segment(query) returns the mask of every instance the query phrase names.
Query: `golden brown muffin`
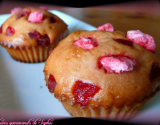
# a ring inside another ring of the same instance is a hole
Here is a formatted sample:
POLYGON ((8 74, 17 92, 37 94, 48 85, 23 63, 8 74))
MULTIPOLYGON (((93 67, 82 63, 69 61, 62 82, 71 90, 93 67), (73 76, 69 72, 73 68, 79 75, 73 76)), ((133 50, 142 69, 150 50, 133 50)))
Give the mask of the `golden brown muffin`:
POLYGON ((0 38, 0 45, 6 49, 13 59, 23 62, 30 63, 44 62, 48 57, 50 49, 51 50, 57 45, 59 41, 68 35, 68 33, 67 24, 61 19, 56 15, 51 13, 48 11, 42 8, 43 9, 31 7, 26 7, 24 8, 16 8, 12 10, 12 16, 11 16, 3 23, 1 27, 0 38))
POLYGON ((126 33, 118 31, 112 31, 114 32, 100 30, 90 31, 80 30, 72 33, 67 37, 61 41, 58 45, 53 51, 47 60, 45 64, 44 70, 46 85, 51 93, 54 93, 54 97, 58 99, 63 105, 66 110, 72 115, 76 117, 103 117, 111 119, 126 120, 134 116, 137 111, 160 89, 160 69, 159 67, 160 63, 160 59, 157 55, 138 44, 126 38, 126 33))

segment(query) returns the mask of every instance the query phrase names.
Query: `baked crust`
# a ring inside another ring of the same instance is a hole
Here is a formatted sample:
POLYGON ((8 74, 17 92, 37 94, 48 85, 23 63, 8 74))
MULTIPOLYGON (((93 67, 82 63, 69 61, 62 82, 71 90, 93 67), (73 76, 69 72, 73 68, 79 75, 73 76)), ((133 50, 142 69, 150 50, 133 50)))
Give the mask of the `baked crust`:
POLYGON ((45 64, 44 71, 46 83, 46 86, 48 86, 48 82, 49 74, 52 74, 55 78, 57 84, 54 91, 54 95, 59 101, 64 102, 65 107, 70 107, 65 105, 70 101, 70 105, 77 105, 73 93, 73 86, 77 80, 81 80, 95 85, 101 87, 101 90, 97 93, 90 100, 88 104, 92 109, 96 109, 98 107, 102 107, 107 110, 114 106, 118 109, 125 106, 130 107, 136 103, 136 105, 141 104, 145 102, 155 94, 160 89, 159 85, 160 77, 151 82, 150 78, 150 74, 153 62, 160 64, 160 58, 155 54, 145 49, 139 45, 134 43, 132 47, 117 42, 113 39, 126 39, 125 33, 118 31, 111 32, 105 31, 91 31, 79 30, 72 33, 67 37, 61 41, 51 54, 47 60, 45 64), (137 64, 132 71, 120 73, 110 73, 112 74, 107 73, 102 69, 98 69, 98 61, 99 57, 107 55, 121 55, 128 56, 134 59, 137 64), (81 38, 91 38, 98 42, 98 46, 90 50, 84 49, 74 45, 74 42, 81 38))

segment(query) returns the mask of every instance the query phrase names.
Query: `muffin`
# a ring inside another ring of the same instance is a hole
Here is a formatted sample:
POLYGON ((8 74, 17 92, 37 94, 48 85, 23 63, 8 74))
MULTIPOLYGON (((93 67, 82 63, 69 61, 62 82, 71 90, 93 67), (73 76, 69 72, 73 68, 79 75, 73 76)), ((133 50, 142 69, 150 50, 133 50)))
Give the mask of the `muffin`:
POLYGON ((154 52, 155 47, 155 43, 153 37, 138 30, 131 30, 126 33, 119 31, 114 31, 114 28, 112 26, 112 31, 106 31, 109 29, 102 26, 104 28, 96 28, 98 29, 93 31, 81 30, 75 31, 68 36, 60 42, 50 55, 46 62, 43 70, 45 77, 46 85, 48 88, 50 93, 61 102, 64 107, 72 116, 77 117, 95 117, 111 119, 118 120, 127 120, 133 117, 140 108, 151 98, 160 90, 160 67, 159 69, 160 62, 160 58, 154 52), (142 41, 142 36, 146 41, 142 41))
POLYGON ((11 16, 1 25, 0 32, 0 45, 5 48, 12 58, 18 61, 28 63, 36 63, 46 61, 49 55, 49 51, 50 51, 55 47, 57 46, 58 42, 68 35, 68 27, 66 23, 56 15, 48 11, 46 7, 42 6, 38 8, 32 7, 27 7, 23 8, 17 7, 11 10, 11 16))

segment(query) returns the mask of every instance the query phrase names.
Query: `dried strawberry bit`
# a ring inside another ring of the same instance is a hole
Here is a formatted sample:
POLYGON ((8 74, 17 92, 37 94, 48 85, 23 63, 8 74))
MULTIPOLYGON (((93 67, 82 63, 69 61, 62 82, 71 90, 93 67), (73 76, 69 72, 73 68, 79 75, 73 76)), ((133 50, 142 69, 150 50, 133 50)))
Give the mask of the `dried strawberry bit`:
POLYGON ((22 7, 16 7, 13 9, 11 9, 11 15, 12 15, 22 9, 20 8, 22 7))
POLYGON ((73 87, 73 92, 72 90, 75 100, 76 103, 80 104, 81 107, 85 107, 89 102, 89 101, 100 89, 101 88, 93 84, 87 83, 81 82, 83 81, 77 80, 79 81, 76 81, 74 86, 73 87))
POLYGON ((50 46, 50 37, 49 39, 48 35, 44 34, 46 35, 43 35, 37 39, 38 44, 44 47, 48 46, 49 44, 50 46))
POLYGON ((42 23, 43 21, 43 13, 35 11, 33 12, 29 15, 28 20, 29 22, 38 23, 42 23))
POLYGON ((128 71, 132 71, 136 65, 136 61, 133 59, 129 57, 123 56, 102 56, 104 57, 100 57, 98 61, 98 66, 100 69, 104 69, 106 73, 120 73, 128 71))
POLYGON ((6 34, 7 36, 11 36, 15 33, 15 29, 10 26, 8 26, 6 30, 6 34))
POLYGON ((25 16, 29 16, 30 12, 28 11, 21 11, 16 15, 16 19, 20 19, 20 18, 25 16))
POLYGON ((56 21, 57 20, 53 17, 49 17, 49 22, 51 23, 55 23, 56 21))
POLYGON ((74 42, 74 45, 78 46, 84 49, 88 49, 88 50, 98 46, 98 43, 94 40, 90 38, 82 38, 74 42))
POLYGON ((126 35, 126 38, 132 41, 133 41, 133 42, 138 44, 144 48, 149 51, 154 52, 154 51, 156 47, 155 41, 154 41, 153 37, 147 34, 145 34, 139 30, 130 30, 132 31, 128 31, 126 35))
POLYGON ((112 39, 119 43, 132 47, 133 47, 133 42, 129 40, 124 39, 120 39, 116 38, 118 39, 112 39))
POLYGON ((150 81, 152 82, 157 78, 160 76, 160 69, 157 62, 153 62, 152 65, 150 75, 150 81))
POLYGON ((33 31, 29 33, 28 34, 31 39, 37 39, 42 36, 41 35, 40 33, 36 31, 33 31))
POLYGON ((113 32, 114 31, 114 27, 109 23, 107 23, 103 25, 98 27, 97 30, 101 30, 113 32))
POLYGON ((51 54, 55 48, 50 51, 49 50, 49 54, 51 54))
POLYGON ((39 8, 43 10, 48 11, 48 8, 45 6, 40 6, 39 8))
POLYGON ((49 45, 50 45, 50 37, 49 39, 48 35, 44 34, 46 35, 41 35, 40 33, 35 30, 33 31, 29 33, 28 32, 28 36, 32 39, 37 39, 38 44, 44 47, 45 47, 49 45))
POLYGON ((50 92, 54 92, 55 88, 57 84, 57 83, 53 75, 51 74, 49 75, 48 84, 48 88, 50 92))
POLYGON ((0 31, 0 35, 2 32, 2 26, 1 24, 0 31))

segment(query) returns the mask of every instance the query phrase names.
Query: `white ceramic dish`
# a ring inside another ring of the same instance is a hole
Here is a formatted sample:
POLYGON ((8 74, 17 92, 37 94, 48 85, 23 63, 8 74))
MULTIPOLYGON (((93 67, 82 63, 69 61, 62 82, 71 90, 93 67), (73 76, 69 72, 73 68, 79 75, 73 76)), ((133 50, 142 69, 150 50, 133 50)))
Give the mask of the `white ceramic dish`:
MULTIPOLYGON (((0 46, 0 108, 4 113, 6 109, 8 111, 13 111, 11 112, 17 111, 34 114, 44 116, 65 116, 70 117, 70 116, 67 111, 66 111, 58 100, 54 98, 54 96, 50 94, 46 86, 45 85, 43 69, 45 63, 29 64, 19 62, 12 59, 5 49, 0 46)), ((150 121, 151 122, 158 123, 160 119, 160 91, 156 96, 146 103, 139 114, 131 120, 128 122, 137 122, 137 121, 150 123, 148 122, 150 121), (159 115, 159 119, 158 117, 157 115, 159 115)), ((52 10, 51 12, 57 15, 61 18, 68 24, 69 32, 70 33, 76 30, 92 30, 96 29, 96 28, 86 23, 81 21, 61 12, 56 10, 52 10)), ((9 14, 3 14, 5 15, 0 15, 0 25, 11 15, 9 14)))

